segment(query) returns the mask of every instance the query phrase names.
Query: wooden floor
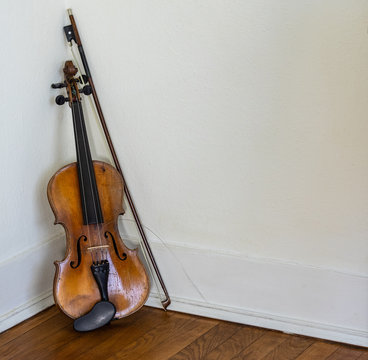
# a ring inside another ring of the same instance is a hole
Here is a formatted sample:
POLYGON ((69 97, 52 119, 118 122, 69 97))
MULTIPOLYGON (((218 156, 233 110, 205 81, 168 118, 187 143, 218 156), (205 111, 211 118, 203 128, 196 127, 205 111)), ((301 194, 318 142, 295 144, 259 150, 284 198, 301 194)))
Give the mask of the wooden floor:
POLYGON ((189 359, 196 360, 258 359, 269 360, 273 359, 324 360, 368 360, 368 349, 360 348, 306 337, 290 335, 275 331, 189 315, 175 312, 167 312, 157 309, 146 307, 128 318, 113 322, 108 326, 90 333, 76 333, 72 327, 72 320, 59 312, 54 306, 31 318, 0 335, 0 359, 27 360, 55 359, 72 360, 111 360, 115 359, 144 360, 180 360, 189 359))

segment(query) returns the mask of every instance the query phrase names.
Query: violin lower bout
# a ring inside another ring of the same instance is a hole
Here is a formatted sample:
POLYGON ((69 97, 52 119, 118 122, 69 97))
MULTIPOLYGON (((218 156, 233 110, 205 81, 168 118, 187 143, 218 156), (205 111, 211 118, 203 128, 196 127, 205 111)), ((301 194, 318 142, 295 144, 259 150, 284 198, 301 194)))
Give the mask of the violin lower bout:
MULTIPOLYGON (((119 318, 127 316, 138 310, 145 302, 148 296, 149 286, 149 282, 146 273, 141 271, 143 266, 138 258, 136 250, 131 250, 125 247, 118 246, 118 250, 121 255, 126 254, 126 259, 122 260, 116 255, 113 245, 111 243, 105 257, 109 264, 109 271, 107 287, 109 300, 116 306, 116 313, 115 318, 119 318)), ((83 248, 81 251, 82 260, 77 268, 72 268, 71 264, 75 259, 75 254, 68 254, 66 258, 60 262, 55 262, 56 268, 56 272, 54 282, 54 295, 55 301, 62 311, 72 318, 77 318, 90 311, 95 304, 102 299, 96 282, 91 270, 92 261, 89 257, 87 246, 83 244, 83 248)), ((113 237, 118 238, 118 234, 115 233, 113 237)))
POLYGON ((63 312, 72 318, 77 318, 89 312, 96 303, 101 300, 101 295, 91 269, 93 261, 107 260, 109 264, 108 287, 108 299, 116 306, 116 313, 115 318, 121 318, 132 314, 143 306, 148 297, 149 291, 149 280, 144 267, 139 258, 136 250, 127 248, 121 240, 117 226, 117 218, 122 212, 123 183, 119 173, 111 165, 101 162, 93 161, 94 168, 99 196, 104 219, 104 223, 100 224, 84 225, 83 221, 76 163, 71 164, 61 169, 51 178, 48 188, 48 198, 55 215, 56 222, 64 226, 66 233, 66 252, 64 260, 55 262, 56 270, 54 281, 54 296, 55 302, 63 312))

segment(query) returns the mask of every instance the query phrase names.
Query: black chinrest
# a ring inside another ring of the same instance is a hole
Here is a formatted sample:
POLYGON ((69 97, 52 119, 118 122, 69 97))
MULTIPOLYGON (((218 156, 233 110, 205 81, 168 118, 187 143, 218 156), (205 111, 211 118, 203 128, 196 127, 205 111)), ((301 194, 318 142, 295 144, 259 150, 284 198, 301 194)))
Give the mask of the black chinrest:
POLYGON ((116 311, 115 305, 108 301, 101 301, 96 303, 92 309, 86 314, 75 320, 73 325, 75 330, 81 332, 91 331, 101 327, 107 324, 114 318, 116 311))

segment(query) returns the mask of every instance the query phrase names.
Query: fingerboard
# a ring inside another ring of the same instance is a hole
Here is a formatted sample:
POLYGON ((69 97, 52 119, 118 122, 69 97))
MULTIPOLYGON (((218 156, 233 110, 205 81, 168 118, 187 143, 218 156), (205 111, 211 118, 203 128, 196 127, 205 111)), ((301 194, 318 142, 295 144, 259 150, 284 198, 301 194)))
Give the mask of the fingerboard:
POLYGON ((75 138, 77 157, 77 164, 79 184, 84 225, 103 223, 103 219, 99 196, 96 181, 87 134, 82 108, 80 101, 72 101, 71 109, 72 108, 73 119, 75 138))

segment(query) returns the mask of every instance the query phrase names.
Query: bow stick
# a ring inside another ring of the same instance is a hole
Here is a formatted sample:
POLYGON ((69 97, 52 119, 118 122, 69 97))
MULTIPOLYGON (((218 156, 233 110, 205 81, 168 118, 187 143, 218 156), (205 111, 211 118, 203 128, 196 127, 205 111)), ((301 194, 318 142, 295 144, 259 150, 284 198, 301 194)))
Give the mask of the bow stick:
POLYGON ((88 81, 88 82, 92 89, 92 93, 94 101, 100 121, 116 168, 122 177, 124 182, 124 191, 136 223, 145 248, 160 284, 166 298, 160 302, 165 310, 170 305, 171 301, 167 290, 150 247, 143 227, 137 212, 132 198, 127 185, 114 148, 106 123, 93 81, 83 48, 75 20, 71 9, 67 9, 71 25, 63 27, 66 35, 67 41, 71 43, 73 39, 78 47, 78 49, 88 81))

